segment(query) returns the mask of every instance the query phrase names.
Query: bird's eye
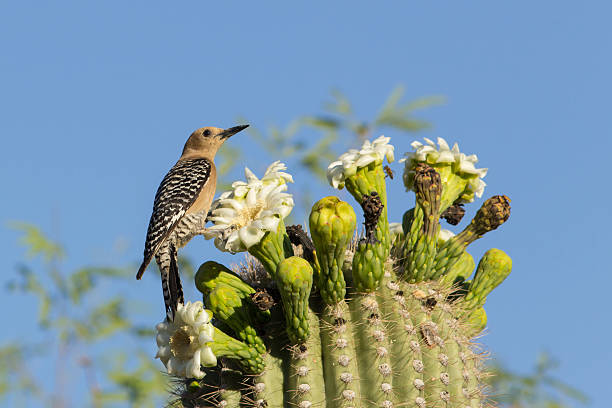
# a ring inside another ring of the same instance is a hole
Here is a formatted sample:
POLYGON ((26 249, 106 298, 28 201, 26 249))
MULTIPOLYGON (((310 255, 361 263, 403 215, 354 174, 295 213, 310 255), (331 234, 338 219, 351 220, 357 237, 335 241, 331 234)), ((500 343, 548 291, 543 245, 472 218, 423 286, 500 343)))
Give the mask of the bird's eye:
POLYGON ((203 135, 207 137, 211 135, 211 131, 209 129, 205 129, 207 130, 204 130, 203 135))

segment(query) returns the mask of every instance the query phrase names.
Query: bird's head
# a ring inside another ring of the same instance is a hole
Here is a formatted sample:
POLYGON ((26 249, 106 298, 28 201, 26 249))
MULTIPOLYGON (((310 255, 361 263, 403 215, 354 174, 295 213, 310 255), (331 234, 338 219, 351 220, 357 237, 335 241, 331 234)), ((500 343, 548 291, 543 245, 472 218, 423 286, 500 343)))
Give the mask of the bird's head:
POLYGON ((182 155, 183 158, 190 157, 205 157, 212 160, 220 146, 230 137, 248 127, 250 125, 241 125, 225 129, 214 127, 205 127, 197 129, 191 134, 184 147, 182 155))

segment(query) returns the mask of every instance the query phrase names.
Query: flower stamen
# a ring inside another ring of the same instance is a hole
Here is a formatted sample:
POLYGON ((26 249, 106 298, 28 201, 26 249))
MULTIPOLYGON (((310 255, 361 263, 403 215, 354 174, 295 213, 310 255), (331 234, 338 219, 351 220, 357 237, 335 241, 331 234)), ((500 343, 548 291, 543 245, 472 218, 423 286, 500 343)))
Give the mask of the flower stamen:
POLYGON ((281 171, 287 169, 284 164, 277 161, 270 165, 260 181, 249 169, 245 167, 245 174, 247 181, 237 181, 232 184, 232 190, 224 192, 211 206, 210 214, 208 218, 214 225, 208 228, 204 234, 206 239, 215 238, 215 246, 222 251, 234 253, 246 251, 261 241, 267 232, 276 231, 283 219, 288 216, 294 205, 292 196, 286 192, 288 182, 294 182, 290 174, 281 171))
POLYGON ((246 207, 242 209, 238 212, 238 216, 234 220, 233 226, 234 224, 237 230, 249 224, 253 221, 257 219, 265 207, 266 204, 264 200, 259 199, 253 207, 246 207))
POLYGON ((193 355, 195 351, 198 347, 198 345, 195 341, 197 337, 193 335, 193 330, 190 330, 190 326, 185 325, 177 329, 175 333, 171 336, 169 341, 171 353, 176 357, 183 359, 189 359, 193 355))

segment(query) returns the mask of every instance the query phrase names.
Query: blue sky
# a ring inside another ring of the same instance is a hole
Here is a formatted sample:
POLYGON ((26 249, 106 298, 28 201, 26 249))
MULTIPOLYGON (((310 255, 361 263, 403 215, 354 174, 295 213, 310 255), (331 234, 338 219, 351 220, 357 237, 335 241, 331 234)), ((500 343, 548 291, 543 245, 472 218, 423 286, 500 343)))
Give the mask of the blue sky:
MULTIPOLYGON (((604 1, 400 2, 374 6, 361 2, 310 2, 296 6, 283 2, 132 2, 23 1, 0 4, 0 131, 4 145, 0 152, 0 180, 3 188, 0 238, 2 279, 8 280, 24 254, 16 232, 5 226, 13 219, 34 223, 67 246, 70 265, 139 262, 154 191, 166 171, 173 165, 189 132, 203 125, 230 127, 240 115, 261 129, 272 123, 284 125, 300 114, 319 113, 332 88, 341 89, 354 103, 358 116, 371 119, 393 87, 404 84, 408 99, 429 95, 446 95, 447 104, 424 111, 420 117, 432 121, 434 128, 413 136, 389 132, 398 153, 407 151, 413 138, 440 136, 479 156, 481 167, 488 167, 486 196, 504 193, 512 198, 512 216, 508 224, 475 244, 471 252, 478 256, 491 246, 504 249, 514 258, 514 273, 488 300, 489 335, 483 340, 499 359, 517 371, 529 369, 540 351, 548 351, 562 362, 558 376, 588 393, 594 407, 607 407, 609 366, 612 361, 609 293, 612 277, 607 255, 611 223, 608 157, 612 148, 612 123, 609 119, 612 63, 611 6, 604 1)), ((195 259, 220 256, 210 243, 197 239, 187 251, 195 259)), ((10 324, 27 334, 34 306, 24 305, 23 313, 7 317, 10 324)), ((159 296, 158 282, 150 278, 133 296, 159 296)), ((260 172, 266 166, 259 157, 246 157, 245 164, 260 172)), ((25 298, 1 296, 3 311, 25 298)), ((391 204, 389 210, 393 222, 407 208, 391 204)), ((253 143, 246 137, 229 141, 254 150, 253 143)), ((399 181, 391 187, 391 194, 403 194, 399 181)), ((318 196, 333 194, 331 188, 320 187, 318 196)), ((0 342, 13 337, 3 331, 0 342)))

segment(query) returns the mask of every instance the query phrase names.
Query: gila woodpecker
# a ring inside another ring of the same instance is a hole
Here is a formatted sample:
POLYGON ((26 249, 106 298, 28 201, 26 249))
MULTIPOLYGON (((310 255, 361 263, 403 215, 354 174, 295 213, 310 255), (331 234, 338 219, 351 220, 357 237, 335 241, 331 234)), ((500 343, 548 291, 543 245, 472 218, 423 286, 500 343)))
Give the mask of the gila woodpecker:
POLYGON ((195 236, 204 233, 207 215, 215 193, 217 176, 214 161, 215 154, 227 138, 248 127, 248 124, 224 129, 213 127, 206 127, 198 129, 192 133, 185 144, 182 154, 178 161, 166 175, 159 186, 154 199, 153 210, 147 231, 143 261, 135 277, 139 280, 154 255, 160 270, 163 294, 168 320, 172 322, 178 303, 184 303, 182 287, 178 273, 177 250, 185 245, 195 236))

